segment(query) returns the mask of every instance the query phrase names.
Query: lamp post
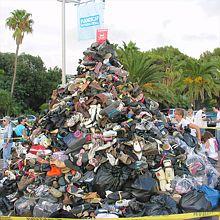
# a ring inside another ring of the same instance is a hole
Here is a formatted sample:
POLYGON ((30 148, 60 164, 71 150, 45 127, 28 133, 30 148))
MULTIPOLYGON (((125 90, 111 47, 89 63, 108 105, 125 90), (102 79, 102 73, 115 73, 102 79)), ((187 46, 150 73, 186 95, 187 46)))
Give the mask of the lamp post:
POLYGON ((62 2, 62 84, 63 86, 66 82, 66 49, 65 34, 66 30, 65 32, 65 3, 72 3, 70 2, 74 3, 79 4, 81 0, 59 0, 57 1, 62 2))

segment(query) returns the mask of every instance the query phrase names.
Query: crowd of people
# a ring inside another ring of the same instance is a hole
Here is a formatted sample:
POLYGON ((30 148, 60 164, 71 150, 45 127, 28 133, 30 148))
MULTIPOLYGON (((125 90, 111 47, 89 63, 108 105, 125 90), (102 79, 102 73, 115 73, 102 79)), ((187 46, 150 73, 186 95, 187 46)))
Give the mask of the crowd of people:
POLYGON ((213 111, 217 113, 216 121, 213 121, 213 123, 216 123, 215 134, 214 136, 210 131, 208 131, 206 113, 205 115, 206 108, 203 108, 198 111, 197 112, 194 117, 193 113, 193 109, 189 109, 186 115, 184 110, 182 109, 177 108, 175 111, 175 118, 177 122, 177 126, 179 130, 184 130, 188 126, 190 130, 191 135, 197 137, 198 141, 198 142, 203 149, 204 153, 205 151, 210 162, 214 165, 216 165, 218 161, 218 152, 220 141, 219 135, 220 131, 220 111, 218 107, 213 107, 213 111))
POLYGON ((3 146, 2 144, 3 150, 3 172, 8 169, 10 158, 11 160, 11 153, 13 145, 16 142, 24 142, 29 141, 30 137, 29 138, 30 132, 30 128, 32 127, 28 124, 27 119, 26 117, 22 116, 18 118, 18 123, 14 129, 11 122, 11 118, 9 116, 5 116, 2 120, 1 126, 4 128, 3 139, 3 146))

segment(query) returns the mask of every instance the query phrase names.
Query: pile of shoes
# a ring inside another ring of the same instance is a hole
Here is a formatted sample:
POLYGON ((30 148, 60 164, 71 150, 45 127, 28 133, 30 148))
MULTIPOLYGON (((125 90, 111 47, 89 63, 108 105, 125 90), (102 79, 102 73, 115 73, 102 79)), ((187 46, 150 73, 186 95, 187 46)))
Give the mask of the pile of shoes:
POLYGON ((101 44, 94 43, 86 50, 77 70, 77 74, 66 86, 61 86, 52 93, 50 104, 50 108, 40 120, 31 135, 31 143, 25 147, 20 144, 16 145, 17 156, 11 164, 11 170, 7 171, 0 179, 0 204, 2 215, 7 215, 10 211, 13 215, 24 216, 49 217, 112 218, 125 217, 174 214, 190 211, 206 211, 216 207, 217 201, 214 207, 206 196, 207 191, 213 190, 217 199, 219 191, 213 189, 218 183, 219 174, 199 150, 190 147, 179 133, 170 129, 159 109, 159 104, 150 98, 146 98, 138 85, 129 81, 129 76, 118 60, 113 46, 107 41, 101 44), (197 187, 205 184, 207 188, 202 190, 197 187), (191 210, 186 204, 191 204, 191 210))

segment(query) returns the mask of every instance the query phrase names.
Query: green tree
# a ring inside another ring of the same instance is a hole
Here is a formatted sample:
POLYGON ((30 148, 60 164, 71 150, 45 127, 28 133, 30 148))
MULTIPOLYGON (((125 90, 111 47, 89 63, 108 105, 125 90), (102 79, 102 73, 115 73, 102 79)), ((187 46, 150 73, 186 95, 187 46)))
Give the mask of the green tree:
MULTIPOLYGON (((47 70, 42 60, 39 56, 34 56, 24 53, 18 56, 17 76, 17 82, 15 85, 14 97, 13 97, 15 105, 19 107, 16 111, 20 109, 21 112, 28 111, 33 111, 37 112, 42 104, 48 101, 52 92, 57 86, 61 81, 61 71, 58 67, 52 68, 47 70)), ((10 86, 11 78, 13 74, 13 64, 14 60, 13 59, 14 55, 10 53, 0 53, 0 67, 4 72, 4 74, 0 74, 0 88, 9 92, 10 90, 10 86)))
POLYGON ((31 18, 32 15, 24 10, 13 10, 15 11, 11 12, 11 16, 6 19, 6 26, 8 26, 11 31, 12 29, 13 33, 13 38, 15 39, 16 43, 16 49, 14 65, 14 70, 12 83, 11 88, 11 96, 13 96, 14 89, 16 77, 17 69, 17 61, 19 48, 22 43, 24 36, 25 33, 32 33, 33 29, 32 30, 33 21, 31 18))
POLYGON ((15 87, 16 88, 15 93, 16 100, 20 100, 25 109, 31 108, 35 111, 38 111, 40 106, 44 103, 49 99, 53 89, 55 89, 60 82, 61 76, 61 70, 56 67, 52 69, 47 70, 42 60, 38 55, 37 57, 30 55, 26 54, 22 54, 19 56, 18 71, 18 82, 15 87))
POLYGON ((130 42, 127 46, 124 42, 123 47, 119 48, 117 52, 122 63, 124 67, 129 73, 129 78, 132 82, 136 82, 140 85, 144 85, 146 83, 154 83, 160 81, 162 77, 162 73, 158 67, 158 66, 154 64, 153 60, 152 60, 146 56, 145 55, 144 53, 139 51, 139 50, 134 43, 130 42))
MULTIPOLYGON (((213 79, 216 85, 217 84, 218 84, 218 88, 220 87, 219 75, 220 73, 220 48, 216 48, 212 51, 214 52, 207 51, 205 52, 201 55, 199 60, 202 62, 206 63, 209 62, 209 63, 212 62, 216 67, 216 73, 213 79)), ((208 102, 215 103, 219 105, 220 107, 220 93, 217 92, 216 94, 213 94, 213 99, 217 100, 216 101, 212 100, 208 100, 208 102)), ((218 91, 218 89, 216 90, 218 91)))
POLYGON ((194 59, 189 62, 184 66, 182 78, 176 85, 179 89, 179 91, 183 92, 184 93, 188 96, 190 101, 194 106, 199 107, 201 103, 204 103, 206 97, 207 98, 212 98, 213 95, 218 95, 220 91, 219 80, 220 80, 220 76, 214 63, 210 62, 204 62, 194 59))
POLYGON ((6 115, 11 108, 12 106, 12 98, 10 97, 10 93, 7 92, 7 91, 0 89, 0 115, 3 116, 1 115, 6 115))

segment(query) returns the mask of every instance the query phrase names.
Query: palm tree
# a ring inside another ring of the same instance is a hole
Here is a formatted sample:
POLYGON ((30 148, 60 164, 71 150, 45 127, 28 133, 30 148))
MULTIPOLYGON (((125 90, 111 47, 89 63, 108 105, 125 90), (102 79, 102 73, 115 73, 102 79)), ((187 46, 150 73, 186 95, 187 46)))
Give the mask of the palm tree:
POLYGON ((14 70, 13 79, 11 87, 11 98, 13 95, 16 77, 17 66, 17 62, 19 47, 22 43, 24 36, 25 33, 32 33, 33 29, 32 30, 33 21, 31 18, 32 14, 28 13, 24 10, 13 10, 15 11, 11 12, 11 16, 6 19, 6 26, 8 26, 10 30, 14 31, 13 34, 13 38, 15 39, 16 43, 16 49, 14 66, 14 70))
POLYGON ((146 83, 154 83, 162 80, 162 74, 163 74, 160 69, 159 66, 155 65, 153 60, 146 56, 143 52, 139 51, 139 50, 134 43, 130 42, 127 46, 124 42, 123 48, 120 47, 118 51, 117 52, 119 56, 119 58, 124 67, 129 73, 129 78, 132 82, 136 82, 137 83, 141 86, 145 84, 146 83))
POLYGON ((158 65, 154 58, 151 58, 148 53, 141 52, 134 42, 130 42, 127 44, 123 43, 123 47, 119 47, 117 51, 120 61, 123 65, 125 69, 129 72, 129 80, 138 84, 142 89, 145 94, 146 95, 157 100, 157 101, 162 102, 166 105, 169 105, 169 103, 174 102, 172 93, 167 86, 163 84, 163 65, 158 65))
POLYGON ((179 88, 180 92, 184 92, 189 98, 189 99, 194 105, 195 107, 196 101, 199 102, 201 101, 203 103, 205 99, 205 97, 210 97, 211 99, 213 95, 218 95, 220 91, 220 88, 219 83, 220 77, 216 67, 213 62, 203 62, 196 60, 192 60, 188 62, 183 70, 182 78, 176 86, 179 88))

